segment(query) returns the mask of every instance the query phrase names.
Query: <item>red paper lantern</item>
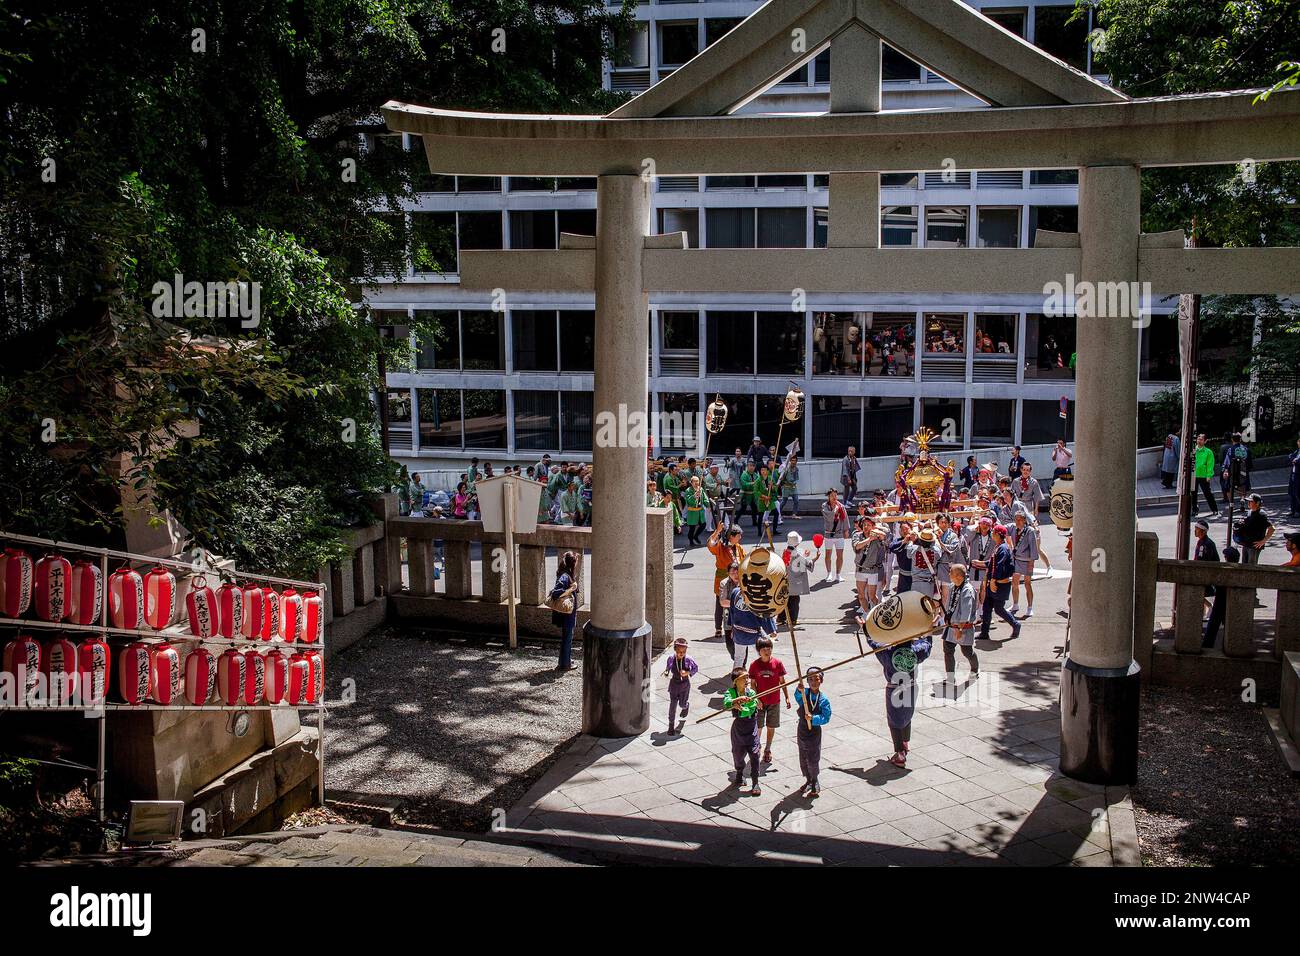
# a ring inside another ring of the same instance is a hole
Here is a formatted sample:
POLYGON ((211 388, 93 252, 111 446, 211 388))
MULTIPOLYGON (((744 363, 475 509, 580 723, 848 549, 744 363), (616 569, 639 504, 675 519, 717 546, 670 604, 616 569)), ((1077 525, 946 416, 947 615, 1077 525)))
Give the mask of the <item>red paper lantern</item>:
POLYGON ((141 630, 144 626, 144 590, 142 578, 137 572, 127 566, 111 574, 108 581, 108 594, 111 625, 118 629, 141 630))
POLYGON ((178 652, 169 644, 165 642, 152 647, 151 657, 154 685, 151 698, 157 703, 163 705, 171 705, 181 702, 184 685, 184 680, 178 652))
POLYGON ((101 704, 105 699, 111 662, 111 654, 108 644, 96 636, 84 638, 78 649, 79 692, 85 705, 94 706, 101 704))
POLYGON ((64 706, 71 704, 77 695, 78 663, 78 653, 76 644, 65 636, 55 638, 46 644, 42 661, 42 668, 47 678, 49 699, 52 704, 64 706))
POLYGON ((225 705, 236 705, 242 702, 247 678, 247 661, 243 653, 233 648, 228 648, 217 660, 217 678, 219 701, 225 705))
POLYGON ((291 588, 285 590, 280 596, 280 613, 279 638, 288 643, 302 642, 305 626, 303 599, 296 590, 291 588))
POLYGON ((240 634, 244 637, 256 640, 260 639, 263 627, 263 621, 267 613, 267 605, 266 590, 256 585, 251 585, 243 589, 243 617, 241 621, 240 634))
POLYGON ((220 612, 216 592, 206 584, 206 579, 197 575, 191 582, 191 588, 186 597, 186 604, 190 633, 201 638, 211 638, 217 636, 220 630, 220 612))
POLYGON ((266 661, 262 654, 254 648, 244 652, 245 664, 245 682, 243 696, 244 703, 251 705, 261 704, 265 695, 266 677, 266 661))
POLYGON ((0 613, 9 618, 16 618, 25 614, 30 605, 32 595, 33 573, 33 564, 29 555, 23 550, 14 548, 6 548, 0 556, 0 613))
POLYGON ((304 613, 304 629, 301 638, 304 642, 315 643, 323 640, 325 619, 322 597, 314 591, 305 591, 302 596, 304 613))
POLYGON ((61 622, 68 612, 68 591, 70 583, 72 567, 67 558, 57 554, 46 554, 35 564, 34 574, 33 597, 37 616, 46 621, 61 622))
POLYGON ((90 561, 80 560, 72 565, 67 619, 70 623, 83 626, 100 623, 102 610, 103 584, 100 567, 90 561))
POLYGON ((247 635, 243 633, 245 592, 238 585, 228 582, 221 585, 216 592, 217 616, 220 634, 223 638, 232 639, 247 635))
POLYGON ((269 586, 263 589, 265 601, 261 630, 258 636, 265 642, 279 638, 281 614, 281 596, 269 586))
POLYGON ((307 702, 311 685, 310 664, 305 653, 295 652, 288 661, 287 696, 289 704, 296 706, 307 702))
POLYGON ((278 650, 271 650, 265 657, 265 701, 269 704, 279 704, 286 697, 289 671, 287 658, 278 650))
POLYGON ((119 657, 119 691, 127 704, 136 705, 147 703, 152 694, 155 683, 151 656, 149 646, 142 641, 137 641, 130 644, 119 657))
POLYGON ((198 646, 186 656, 185 663, 185 698, 191 705, 200 706, 206 704, 211 697, 216 681, 217 672, 216 661, 212 654, 204 648, 198 646))
POLYGON ((36 699, 38 694, 41 674, 42 650, 40 643, 29 635, 19 635, 5 645, 3 652, 3 670, 13 676, 13 705, 18 706, 32 706, 39 703, 36 699))
POLYGON ((325 688, 324 681, 323 656, 319 651, 311 650, 306 654, 310 670, 309 681, 309 702, 316 703, 323 701, 325 688))
POLYGON ((145 623, 154 630, 166 629, 172 622, 175 613, 176 583, 175 576, 166 568, 158 566, 148 572, 143 579, 145 602, 145 623))

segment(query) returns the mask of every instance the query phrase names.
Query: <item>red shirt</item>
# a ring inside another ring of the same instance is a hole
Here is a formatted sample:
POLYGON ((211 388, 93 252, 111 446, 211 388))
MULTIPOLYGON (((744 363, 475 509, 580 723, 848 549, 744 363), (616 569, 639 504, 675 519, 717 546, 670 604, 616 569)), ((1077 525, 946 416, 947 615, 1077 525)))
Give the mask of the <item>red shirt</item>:
POLYGON ((778 703, 778 699, 774 689, 783 682, 786 672, 783 664, 774 657, 765 663, 760 657, 749 666, 749 675, 754 682, 760 705, 765 707, 774 705, 778 703))

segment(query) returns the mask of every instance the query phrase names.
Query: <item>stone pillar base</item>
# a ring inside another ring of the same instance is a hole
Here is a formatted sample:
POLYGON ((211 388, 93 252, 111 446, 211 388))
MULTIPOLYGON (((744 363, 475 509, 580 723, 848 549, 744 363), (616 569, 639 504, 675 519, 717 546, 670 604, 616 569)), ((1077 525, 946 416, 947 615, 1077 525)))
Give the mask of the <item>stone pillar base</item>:
POLYGON ((588 621, 583 630, 583 732, 597 737, 614 738, 636 736, 648 730, 650 718, 648 694, 653 635, 649 624, 644 624, 634 631, 611 631, 598 628, 588 621))
POLYGON ((1085 782, 1107 785, 1131 785, 1137 782, 1138 726, 1141 670, 1135 661, 1126 668, 1096 668, 1083 666, 1067 657, 1062 671, 1061 688, 1061 730, 1060 769, 1066 775, 1085 782))

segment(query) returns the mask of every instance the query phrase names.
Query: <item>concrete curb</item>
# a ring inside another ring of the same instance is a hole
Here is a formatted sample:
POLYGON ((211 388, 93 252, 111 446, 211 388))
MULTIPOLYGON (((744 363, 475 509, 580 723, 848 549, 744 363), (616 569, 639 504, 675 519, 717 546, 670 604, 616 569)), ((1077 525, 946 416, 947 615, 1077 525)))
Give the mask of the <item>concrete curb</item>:
MULTIPOLYGON (((1137 499, 1137 507, 1142 508, 1177 504, 1180 496, 1171 494, 1137 499)), ((1256 487, 1252 491, 1262 494, 1285 494, 1288 490, 1286 485, 1256 487)))
POLYGON ((1107 823, 1110 835, 1113 864, 1118 867, 1142 867, 1142 861, 1134 811, 1128 787, 1106 787, 1105 796, 1107 808, 1107 823))

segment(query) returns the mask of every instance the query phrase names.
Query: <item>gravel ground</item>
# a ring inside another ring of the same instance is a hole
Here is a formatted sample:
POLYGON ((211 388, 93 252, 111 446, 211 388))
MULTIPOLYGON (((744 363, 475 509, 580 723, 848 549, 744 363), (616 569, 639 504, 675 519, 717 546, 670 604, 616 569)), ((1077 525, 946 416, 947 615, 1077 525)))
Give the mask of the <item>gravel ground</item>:
POLYGON ((328 673, 330 699, 338 699, 346 680, 355 681, 356 704, 332 710, 327 720, 326 787, 368 795, 403 797, 396 820, 482 831, 491 823, 493 809, 511 807, 580 730, 581 670, 560 674, 555 671, 557 645, 521 640, 519 650, 510 652, 501 638, 452 635, 431 629, 383 627, 336 657, 328 673))
POLYGON ((1234 699, 1210 700, 1199 692, 1153 686, 1143 700, 1138 784, 1132 794, 1144 866, 1204 866, 1213 865, 1292 866, 1300 856, 1300 782, 1290 777, 1276 751, 1259 708, 1234 699))

